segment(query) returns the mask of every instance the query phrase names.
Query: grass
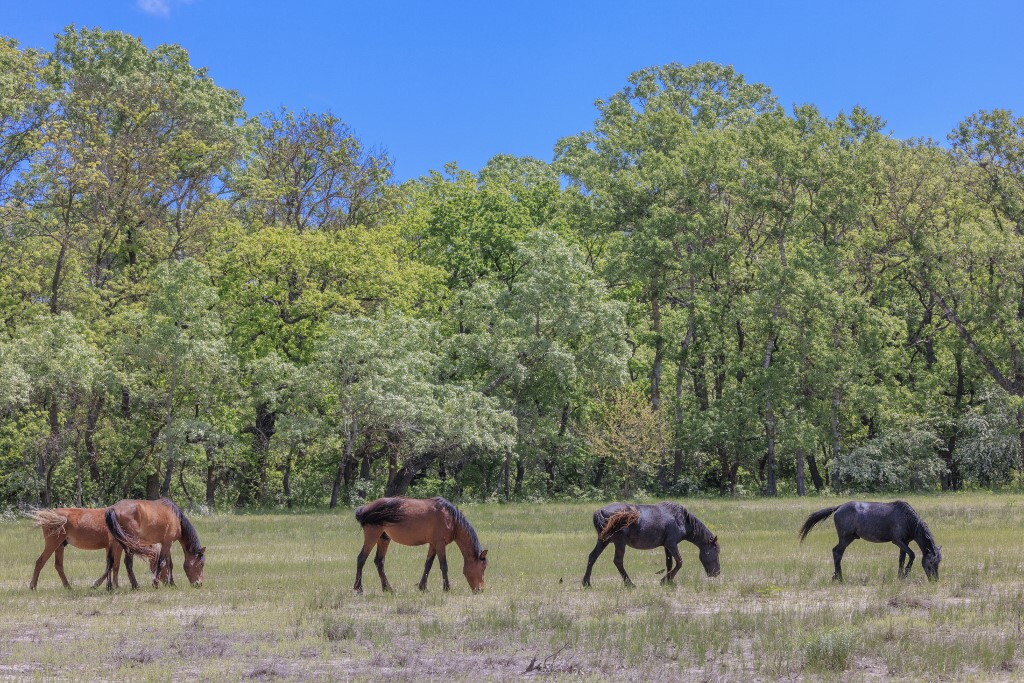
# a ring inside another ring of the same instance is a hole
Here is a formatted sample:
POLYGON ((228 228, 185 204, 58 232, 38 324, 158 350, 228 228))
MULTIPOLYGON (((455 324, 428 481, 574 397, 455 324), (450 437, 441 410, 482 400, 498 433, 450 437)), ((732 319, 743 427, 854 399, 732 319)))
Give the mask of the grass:
MULTIPOLYGON (((397 594, 382 594, 372 562, 367 563, 362 597, 351 592, 361 535, 350 511, 303 515, 215 515, 194 520, 209 554, 204 588, 93 591, 86 586, 102 572, 103 554, 68 548, 64 565, 76 589, 64 591, 50 561, 34 594, 26 586, 41 545, 40 532, 24 521, 0 523, 0 679, 210 680, 499 679, 539 675, 555 678, 658 680, 875 680, 879 679, 1018 680, 1024 675, 1024 505, 1023 496, 972 494, 910 498, 944 547, 940 582, 927 584, 918 560, 908 581, 896 579, 897 548, 858 541, 849 548, 844 564, 845 586, 832 584, 831 548, 836 539, 831 520, 818 526, 801 546, 795 534, 805 515, 835 500, 693 500, 686 504, 718 534, 722 543, 722 577, 707 579, 690 544, 681 546, 685 562, 674 587, 659 586, 662 551, 628 551, 625 562, 638 589, 624 590, 607 550, 594 569, 594 588, 586 592, 578 585, 596 536, 589 521, 596 505, 468 505, 463 508, 491 553, 485 593, 473 596, 461 574, 461 558, 455 545, 449 547, 452 593, 442 594, 436 562, 427 593, 416 591, 426 550, 392 544, 386 569, 397 594)), ((175 549, 176 572, 183 583, 180 550, 175 549)))

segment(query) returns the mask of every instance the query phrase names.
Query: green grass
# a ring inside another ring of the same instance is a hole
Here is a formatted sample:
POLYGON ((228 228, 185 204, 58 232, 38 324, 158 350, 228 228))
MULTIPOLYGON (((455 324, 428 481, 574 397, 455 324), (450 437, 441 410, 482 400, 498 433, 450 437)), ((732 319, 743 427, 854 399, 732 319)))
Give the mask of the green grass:
MULTIPOLYGON (((722 577, 707 579, 690 544, 683 544, 684 565, 673 588, 659 585, 662 551, 627 551, 626 566, 639 588, 624 590, 607 550, 594 569, 594 588, 586 592, 578 585, 595 538, 590 519, 596 505, 468 505, 463 508, 491 553, 485 593, 473 596, 461 574, 461 558, 455 545, 449 547, 452 593, 443 594, 436 562, 428 593, 416 591, 426 550, 392 544, 386 569, 397 594, 382 594, 372 562, 367 563, 362 597, 351 592, 361 535, 350 511, 304 515, 218 515, 194 519, 209 554, 204 588, 92 591, 86 586, 102 572, 102 553, 67 549, 65 567, 76 588, 65 592, 50 563, 44 570, 36 593, 26 589, 42 534, 23 521, 0 523, 0 679, 303 680, 407 678, 504 679, 528 674, 564 678, 656 680, 735 680, 1020 679, 1024 672, 1024 496, 968 495, 910 498, 944 547, 940 582, 927 584, 918 560, 909 580, 896 579, 897 548, 858 541, 849 548, 844 564, 845 586, 831 583, 834 529, 829 519, 798 545, 796 531, 806 515, 836 499, 694 500, 685 503, 719 535, 722 545, 722 577)), ((174 548, 176 574, 183 583, 180 549, 174 548)))

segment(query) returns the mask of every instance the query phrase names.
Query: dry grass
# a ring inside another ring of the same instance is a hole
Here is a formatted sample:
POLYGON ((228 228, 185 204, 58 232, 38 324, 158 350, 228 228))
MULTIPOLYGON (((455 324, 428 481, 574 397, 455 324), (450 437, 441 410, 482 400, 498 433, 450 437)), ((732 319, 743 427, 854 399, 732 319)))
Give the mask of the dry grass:
POLYGON ((386 569, 397 594, 381 594, 373 564, 368 562, 363 597, 352 594, 354 562, 362 538, 350 512, 304 515, 218 515, 195 520, 209 556, 205 587, 113 592, 86 588, 103 570, 103 553, 68 549, 64 566, 78 588, 64 592, 51 565, 44 570, 37 593, 26 589, 42 536, 28 521, 2 523, 0 535, 0 678, 142 680, 507 679, 753 680, 1020 679, 1024 663, 1024 497, 994 494, 911 498, 945 548, 940 583, 927 584, 917 560, 910 580, 896 579, 897 549, 858 541, 846 552, 846 585, 831 584, 831 549, 836 539, 830 521, 815 529, 802 546, 795 532, 807 513, 836 501, 829 499, 683 501, 721 537, 723 576, 711 580, 702 575, 694 547, 683 544, 684 565, 673 588, 658 585, 662 551, 627 552, 626 565, 639 588, 624 590, 608 550, 595 567, 593 589, 585 591, 578 585, 595 536, 590 517, 598 505, 469 505, 464 510, 490 551, 486 593, 473 596, 461 576, 461 558, 451 545, 452 593, 442 594, 436 562, 427 594, 415 590, 426 551, 392 544, 386 569))

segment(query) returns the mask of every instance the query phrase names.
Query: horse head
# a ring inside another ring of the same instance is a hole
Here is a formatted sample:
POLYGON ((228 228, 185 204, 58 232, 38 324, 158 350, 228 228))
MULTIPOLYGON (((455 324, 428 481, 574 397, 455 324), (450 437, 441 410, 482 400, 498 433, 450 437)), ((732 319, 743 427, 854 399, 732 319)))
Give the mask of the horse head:
POLYGON ((939 565, 942 559, 941 546, 935 545, 934 551, 925 553, 922 559, 922 566, 929 580, 938 581, 938 573, 939 565))
POLYGON ((717 577, 720 573, 720 563, 719 559, 720 551, 720 546, 716 535, 709 542, 699 546, 699 559, 706 572, 709 577, 717 577))
POLYGON ((184 570, 188 579, 193 586, 198 588, 202 585, 204 573, 206 547, 204 545, 196 554, 190 554, 186 553, 184 564, 184 570))
POLYGON ((473 592, 481 592, 484 588, 484 576, 487 566, 487 555, 488 551, 484 548, 476 558, 464 560, 463 572, 473 592))

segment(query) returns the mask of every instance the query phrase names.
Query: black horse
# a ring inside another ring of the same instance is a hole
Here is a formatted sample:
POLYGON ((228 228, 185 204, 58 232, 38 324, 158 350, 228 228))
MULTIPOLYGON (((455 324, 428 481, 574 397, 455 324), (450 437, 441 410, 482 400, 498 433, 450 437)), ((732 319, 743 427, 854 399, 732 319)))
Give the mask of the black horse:
POLYGON ((909 545, 910 541, 916 541, 923 554, 921 564, 929 580, 937 580, 939 564, 942 558, 941 551, 927 525, 910 505, 902 500, 889 503, 859 502, 851 501, 838 506, 822 509, 809 516, 800 531, 801 542, 816 524, 835 513, 834 521, 838 535, 838 543, 833 549, 835 573, 832 580, 843 581, 841 563, 844 552, 848 545, 858 538, 877 543, 891 542, 900 548, 899 568, 898 575, 903 579, 909 575, 915 556, 909 545), (904 560, 908 555, 909 560, 904 570, 904 560))
POLYGON ((656 504, 642 505, 613 503, 594 512, 593 523, 598 535, 597 544, 590 554, 586 571, 582 582, 584 587, 589 587, 592 568, 598 558, 609 543, 615 543, 614 563, 623 578, 625 585, 630 587, 634 586, 623 565, 623 560, 626 545, 638 549, 651 549, 661 546, 665 548, 666 572, 661 583, 671 583, 683 563, 677 545, 681 541, 688 541, 700 548, 699 558, 708 576, 714 577, 720 573, 719 555, 720 547, 717 539, 703 523, 680 505, 669 501, 656 504))

